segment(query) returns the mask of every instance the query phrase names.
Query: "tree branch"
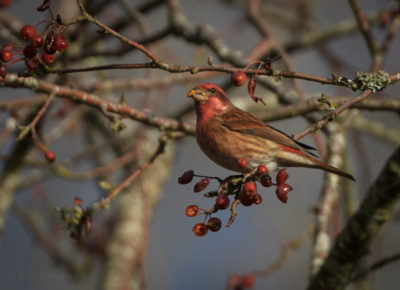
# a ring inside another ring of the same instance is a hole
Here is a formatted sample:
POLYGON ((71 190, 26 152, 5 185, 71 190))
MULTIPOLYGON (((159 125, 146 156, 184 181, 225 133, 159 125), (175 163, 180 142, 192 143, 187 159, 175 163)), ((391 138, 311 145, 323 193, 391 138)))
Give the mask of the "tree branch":
POLYGON ((368 191, 367 196, 356 213, 350 220, 337 239, 329 255, 321 269, 311 281, 308 289, 343 289, 349 281, 361 258, 367 254, 372 241, 379 231, 382 226, 391 216, 394 207, 400 196, 400 147, 398 147, 390 157, 378 178, 372 185, 368 191))

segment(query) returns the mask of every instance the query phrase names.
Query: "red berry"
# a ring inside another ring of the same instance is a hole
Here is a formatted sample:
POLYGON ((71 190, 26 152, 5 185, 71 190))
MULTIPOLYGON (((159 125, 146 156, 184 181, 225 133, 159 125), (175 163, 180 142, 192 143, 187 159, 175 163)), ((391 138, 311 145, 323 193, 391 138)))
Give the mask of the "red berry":
POLYGON ((236 86, 241 86, 246 82, 247 78, 246 74, 242 71, 244 70, 239 70, 231 75, 231 83, 236 86))
POLYGON ((240 281, 242 286, 246 288, 254 288, 255 284, 255 275, 253 274, 247 274, 243 276, 242 276, 240 281))
POLYGON ((287 179, 289 178, 289 174, 287 173, 285 168, 280 170, 279 170, 276 176, 276 181, 278 185, 280 184, 284 184, 287 179))
POLYGON ((41 56, 42 61, 47 64, 49 64, 53 63, 56 59, 56 55, 54 54, 48 54, 44 52, 43 52, 41 56))
POLYGON ((28 40, 32 38, 35 34, 35 27, 31 25, 26 25, 22 27, 20 33, 22 39, 24 40, 28 40))
POLYGON ((216 217, 213 217, 208 220, 207 226, 210 231, 215 232, 219 231, 222 225, 222 223, 220 219, 216 217))
POLYGON ((43 45, 44 41, 44 39, 42 35, 38 34, 36 35, 34 35, 31 39, 31 41, 32 45, 36 47, 37 48, 41 47, 43 45))
POLYGON ((55 155, 53 151, 49 150, 48 149, 45 153, 45 157, 47 161, 51 163, 55 161, 55 155))
POLYGON ((187 184, 191 182, 193 178, 194 174, 194 171, 193 170, 189 170, 185 172, 182 176, 178 178, 178 183, 183 184, 187 184))
POLYGON ((262 203, 262 199, 261 195, 257 194, 253 196, 253 203, 257 205, 258 205, 262 203))
POLYGON ((203 179, 196 183, 194 187, 194 192, 200 192, 204 190, 209 185, 210 179, 208 178, 203 178, 203 179))
POLYGON ((55 50, 62 52, 68 47, 68 42, 65 36, 61 34, 57 34, 56 36, 55 34, 53 45, 55 50))
POLYGON ((290 185, 286 184, 278 184, 276 188, 276 194, 278 198, 281 202, 286 203, 288 198, 287 196, 290 190, 291 191, 293 189, 290 185))
POLYGON ((195 236, 200 237, 205 236, 208 232, 208 226, 206 224, 202 223, 196 223, 192 230, 195 236))
POLYGON ((1 61, 6 62, 10 61, 12 59, 13 55, 12 51, 8 49, 2 49, 0 52, 0 57, 1 61))
POLYGON ((268 175, 268 170, 266 166, 262 164, 258 166, 257 169, 257 173, 262 176, 266 175, 267 173, 268 175))
POLYGON ((190 205, 186 207, 185 212, 186 216, 191 217, 193 217, 197 215, 199 210, 199 207, 196 205, 190 205))
POLYGON ((219 209, 220 210, 224 210, 228 208, 230 203, 230 201, 228 197, 224 194, 219 194, 216 199, 215 202, 215 208, 219 209))
POLYGON ((24 62, 25 62, 26 67, 30 70, 35 70, 37 67, 39 63, 38 62, 37 58, 25 58, 24 62))
POLYGON ((78 197, 74 197, 74 205, 79 206, 79 208, 82 204, 82 199, 78 197))
POLYGON ((238 166, 241 168, 246 168, 248 164, 248 161, 244 158, 239 158, 238 161, 238 166))
POLYGON ((265 177, 262 177, 260 181, 262 185, 262 186, 267 187, 269 187, 273 185, 271 177, 267 176, 263 176, 265 177))
POLYGON ((254 182, 249 182, 251 181, 247 182, 243 185, 243 191, 246 195, 253 196, 257 194, 257 190, 256 185, 254 182))
POLYGON ((253 196, 247 194, 242 191, 239 195, 239 201, 240 201, 242 205, 247 206, 249 206, 253 204, 253 196))
POLYGON ((30 59, 35 57, 37 53, 37 48, 35 47, 31 44, 28 45, 24 47, 26 48, 23 49, 23 53, 25 57, 30 59))

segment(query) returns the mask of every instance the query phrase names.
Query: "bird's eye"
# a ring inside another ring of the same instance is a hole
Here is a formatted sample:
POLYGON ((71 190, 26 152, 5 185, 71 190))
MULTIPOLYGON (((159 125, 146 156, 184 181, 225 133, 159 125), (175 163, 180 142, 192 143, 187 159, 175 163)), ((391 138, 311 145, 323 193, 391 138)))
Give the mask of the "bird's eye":
POLYGON ((215 93, 216 92, 215 88, 211 88, 208 90, 212 93, 215 93))

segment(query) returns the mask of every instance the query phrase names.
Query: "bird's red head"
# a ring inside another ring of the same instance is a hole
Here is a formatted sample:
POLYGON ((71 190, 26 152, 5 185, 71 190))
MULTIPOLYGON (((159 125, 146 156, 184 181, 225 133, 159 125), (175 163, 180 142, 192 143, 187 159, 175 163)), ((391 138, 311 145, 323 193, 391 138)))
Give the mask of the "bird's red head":
POLYGON ((214 116, 215 115, 223 113, 232 106, 226 94, 220 87, 213 83, 204 83, 198 85, 188 92, 187 97, 193 98, 195 102, 198 121, 205 121, 214 116))

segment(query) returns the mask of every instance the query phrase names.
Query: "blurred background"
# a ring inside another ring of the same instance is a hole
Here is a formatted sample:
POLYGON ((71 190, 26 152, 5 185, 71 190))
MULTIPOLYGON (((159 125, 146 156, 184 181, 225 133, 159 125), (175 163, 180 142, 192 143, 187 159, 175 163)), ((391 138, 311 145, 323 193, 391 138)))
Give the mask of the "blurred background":
MULTIPOLYGON (((229 277, 266 269, 278 260, 283 246, 294 240, 298 241, 277 270, 256 278, 254 289, 305 289, 309 279, 312 242, 311 226, 315 221, 314 209, 318 203, 325 175, 317 169, 288 168, 293 189, 286 205, 276 198, 275 189, 258 187, 263 199, 262 205, 238 208, 238 215, 232 226, 199 238, 193 235, 192 228, 202 217, 186 218, 185 207, 193 203, 206 210, 213 206, 215 200, 205 198, 202 193, 193 193, 193 183, 186 185, 177 184, 177 178, 190 169, 196 173, 224 178, 232 173, 216 165, 204 155, 191 135, 168 141, 165 154, 157 159, 133 185, 114 200, 107 209, 93 215, 92 232, 78 241, 70 237, 71 231, 53 208, 73 207, 75 197, 82 199, 82 208, 89 207, 106 195, 106 191, 98 184, 105 181, 116 186, 149 158, 157 148, 161 130, 127 118, 121 120, 128 127, 121 132, 112 131, 110 117, 89 106, 63 98, 56 98, 40 125, 39 134, 48 148, 56 154, 56 164, 50 165, 44 160, 42 152, 33 145, 21 163, 18 186, 13 194, 14 199, 5 216, 0 245, 0 277, 3 289, 127 289, 112 280, 119 275, 133 277, 129 284, 134 289, 225 289, 229 277), (133 149, 134 154, 128 161, 97 175, 90 171, 94 168, 102 168, 133 149), (59 165, 68 169, 61 172, 59 165)), ((88 1, 84 5, 100 21, 140 43, 165 62, 186 65, 207 65, 207 60, 211 55, 217 65, 237 66, 237 61, 222 57, 206 43, 197 43, 178 31, 169 32, 174 2, 180 5, 178 19, 184 14, 188 24, 199 27, 226 45, 229 52, 246 64, 248 55, 270 56, 269 50, 261 53, 264 37, 248 17, 248 1, 235 0, 169 1, 142 0, 88 1)), ((357 71, 370 71, 372 63, 365 41, 359 32, 348 1, 285 0, 281 1, 260 1, 259 14, 278 45, 287 52, 292 71, 330 78, 332 74, 354 78, 357 71)), ((223 87, 236 105, 261 117, 284 106, 279 95, 259 83, 255 91, 268 105, 255 104, 248 96, 247 87, 231 87, 229 73, 171 74, 165 71, 145 69, 110 70, 79 73, 33 75, 39 79, 95 94, 101 98, 117 102, 124 96, 126 104, 151 114, 195 124, 192 103, 185 97, 188 90, 200 82, 211 81, 223 87)), ((400 140, 400 129, 397 112, 364 110, 351 120, 347 114, 338 121, 350 122, 345 133, 346 167, 358 180, 339 190, 339 205, 350 191, 356 205, 364 198, 367 190, 400 140)), ((53 67, 61 69, 120 63, 141 63, 149 61, 141 52, 128 48, 110 35, 101 33, 94 24, 79 22, 64 29, 69 45, 65 53, 59 54, 53 67)), ((50 18, 48 13, 36 11, 41 1, 12 0, 11 5, 0 10, 0 44, 21 40, 14 34, 24 24, 34 24, 50 18)), ((2 106, 0 113, 1 134, 0 165, 3 171, 15 147, 16 131, 10 128, 10 121, 25 125, 29 122, 30 109, 38 105, 28 103, 17 107, 2 106)), ((398 252, 399 211, 375 240, 365 265, 398 252)), ((372 33, 381 42, 388 28, 383 17, 399 5, 395 1, 359 1, 371 21, 372 33)), ((399 289, 398 264, 394 262, 371 275, 361 289, 399 289)), ((298 80, 296 84, 307 98, 317 98, 324 94, 328 96, 356 96, 360 94, 345 88, 298 80)), ((43 94, 24 88, 1 87, 0 103, 27 98, 43 98, 43 94)), ((308 124, 303 115, 268 122, 288 134, 300 133, 308 124)), ((76 1, 52 1, 51 8, 66 21, 80 14, 76 1)), ((385 58, 383 69, 391 75, 398 70, 399 38, 395 35, 385 58)), ((264 81, 291 100, 298 99, 291 80, 274 81, 272 77, 260 76, 260 82, 264 81)), ((399 90, 396 84, 371 97, 398 99, 399 90)), ((9 74, 27 71, 22 61, 7 68, 9 74)), ((336 210, 342 229, 347 219, 341 204, 336 210)), ((229 218, 229 210, 216 213, 225 226, 229 218)), ((272 64, 274 69, 287 70, 281 59, 272 64)), ((315 146, 314 139, 307 135, 302 142, 315 146)), ((208 189, 215 190, 218 184, 213 180, 208 189)), ((40 24, 37 29, 45 30, 46 24, 40 24)))

